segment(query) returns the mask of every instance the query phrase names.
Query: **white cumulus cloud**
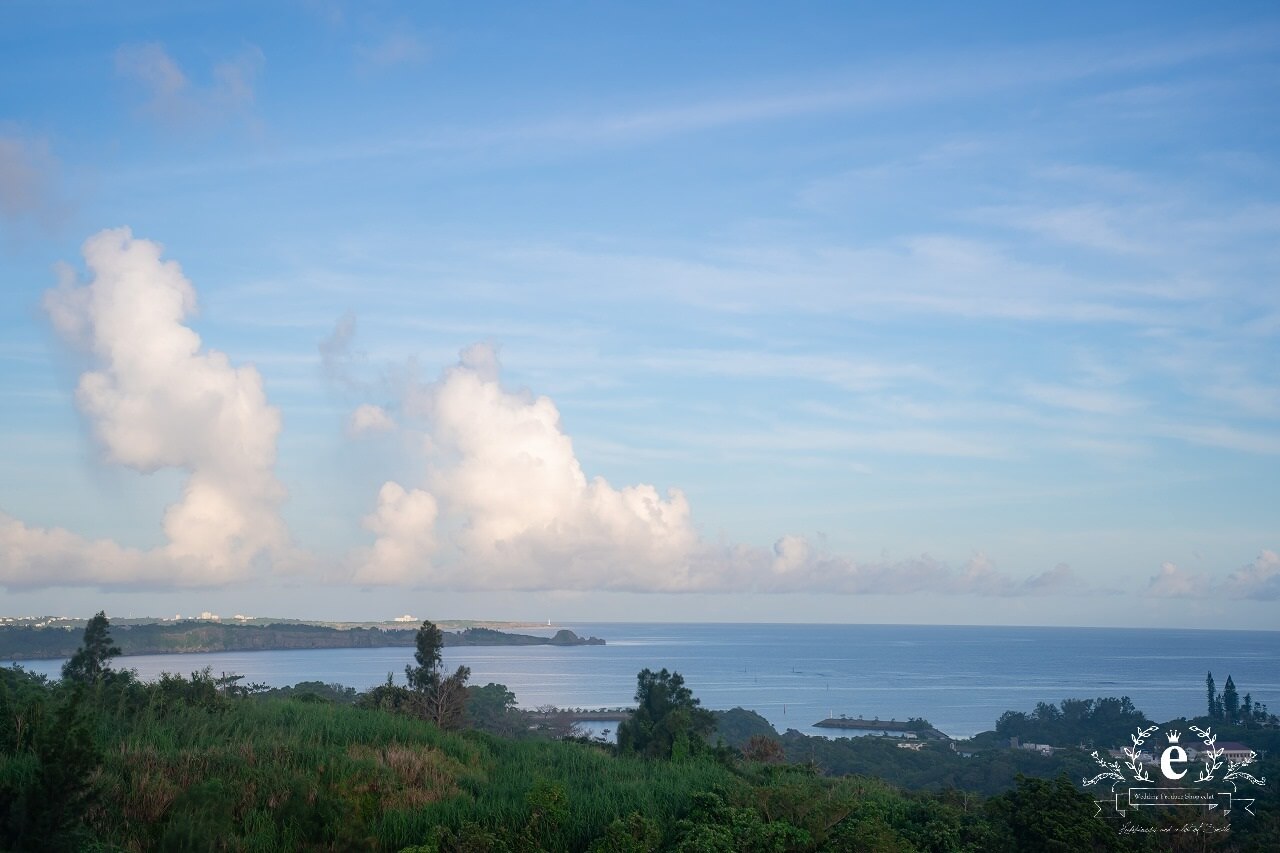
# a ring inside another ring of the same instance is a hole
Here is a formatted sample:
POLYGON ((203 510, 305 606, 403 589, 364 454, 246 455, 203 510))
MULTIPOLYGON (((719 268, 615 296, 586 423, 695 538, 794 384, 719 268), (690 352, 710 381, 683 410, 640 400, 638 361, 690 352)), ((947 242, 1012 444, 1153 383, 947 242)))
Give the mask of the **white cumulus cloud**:
POLYGON ((359 552, 354 561, 356 579, 368 583, 403 583, 456 588, 547 590, 606 590, 659 592, 818 591, 851 594, 898 594, 932 592, 1011 596, 1070 591, 1080 586, 1065 564, 1023 582, 1000 574, 983 557, 959 572, 927 556, 893 562, 864 563, 824 552, 803 536, 783 535, 771 548, 745 544, 713 545, 698 535, 685 493, 648 484, 618 486, 585 473, 550 398, 503 387, 497 353, 488 345, 472 345, 434 384, 406 389, 402 409, 406 423, 419 425, 430 469, 419 488, 408 490, 395 482, 384 485, 365 527, 376 535, 372 546, 359 552))
POLYGON ((91 357, 93 367, 80 376, 75 399, 107 461, 147 474, 168 467, 189 472, 180 499, 166 510, 162 523, 167 543, 147 552, 124 548, 107 541, 88 542, 67 531, 33 529, 7 516, 0 518, 0 583, 7 585, 113 584, 213 585, 244 577, 263 559, 289 557, 288 538, 278 511, 286 493, 274 474, 276 443, 281 424, 278 411, 268 404, 260 375, 252 366, 234 366, 223 352, 203 349, 199 336, 183 322, 196 308, 195 290, 175 262, 162 260, 160 246, 121 229, 101 231, 83 245, 89 280, 81 285, 67 269, 59 286, 45 294, 44 306, 57 332, 91 357))
POLYGON ((1221 587, 1223 592, 1227 597, 1261 600, 1273 600, 1280 599, 1280 554, 1272 550, 1263 550, 1253 563, 1245 566, 1230 574, 1221 587))
POLYGON ((357 436, 362 434, 394 431, 396 423, 387 410, 383 407, 371 404, 363 404, 353 411, 347 421, 347 431, 350 436, 357 436))
MULTIPOLYGON (((458 364, 447 370, 437 383, 412 394, 413 406, 426 420, 425 442, 432 461, 428 487, 450 524, 453 559, 430 566, 419 581, 469 587, 523 589, 689 589, 691 561, 698 544, 686 498, 676 489, 662 495, 650 484, 615 488, 602 478, 587 478, 578 461, 570 439, 561 429, 559 412, 551 399, 505 389, 500 383, 497 355, 489 346, 477 345, 464 351, 458 364)), ((396 554, 385 573, 365 560, 358 575, 368 579, 399 574, 405 538, 399 526, 387 526, 387 532, 380 531, 371 555, 396 554)), ((373 518, 381 519, 389 503, 385 485, 373 518)))
POLYGON ((374 545, 362 555, 354 579, 360 584, 390 584, 412 582, 430 569, 430 561, 436 549, 435 525, 439 508, 433 496, 419 489, 407 490, 395 482, 386 482, 380 490, 376 510, 363 520, 363 526, 377 536, 374 545))
POLYGON ((1210 581, 1205 575, 1184 570, 1172 562, 1166 561, 1161 566, 1157 574, 1151 577, 1145 592, 1148 596, 1162 598, 1180 598, 1203 597, 1210 593, 1210 581))

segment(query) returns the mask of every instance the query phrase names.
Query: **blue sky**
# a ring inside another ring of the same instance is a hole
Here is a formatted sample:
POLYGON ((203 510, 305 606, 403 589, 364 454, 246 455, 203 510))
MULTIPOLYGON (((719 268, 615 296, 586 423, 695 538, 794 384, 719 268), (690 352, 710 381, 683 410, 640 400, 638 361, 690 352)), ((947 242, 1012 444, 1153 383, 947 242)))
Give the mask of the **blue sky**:
POLYGON ((419 617, 933 622, 1275 628, 1280 585, 1280 291, 1279 18, 1267 4, 1087 4, 1051 11, 1009 5, 757 4, 541 4, 536 8, 421 8, 416 4, 14 4, 0 8, 0 440, 0 612, 217 612, 336 618, 419 617))

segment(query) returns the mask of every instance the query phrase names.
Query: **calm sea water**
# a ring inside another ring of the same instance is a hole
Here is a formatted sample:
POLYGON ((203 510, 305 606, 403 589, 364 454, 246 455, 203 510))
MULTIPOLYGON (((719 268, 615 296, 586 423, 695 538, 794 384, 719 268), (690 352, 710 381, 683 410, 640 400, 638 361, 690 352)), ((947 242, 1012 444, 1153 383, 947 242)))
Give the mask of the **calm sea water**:
MULTIPOLYGON (((779 728, 823 734, 811 724, 831 715, 890 718, 925 717, 944 732, 960 738, 991 728, 1005 709, 1030 710, 1040 701, 1127 695, 1152 718, 1161 720, 1205 710, 1205 672, 1212 670, 1220 690, 1230 674, 1240 691, 1280 712, 1280 632, 941 626, 580 623, 560 626, 608 640, 606 646, 449 648, 443 653, 446 667, 470 666, 473 683, 503 682, 515 693, 521 706, 614 707, 632 703, 637 672, 643 668, 677 670, 706 708, 721 709, 739 706, 757 711, 779 728)), ((187 673, 210 666, 215 674, 233 672, 276 687, 315 679, 366 689, 395 671, 400 682, 413 653, 410 648, 218 653, 127 657, 116 662, 150 680, 165 671, 187 673)), ((24 666, 56 677, 62 661, 29 661, 24 666)))

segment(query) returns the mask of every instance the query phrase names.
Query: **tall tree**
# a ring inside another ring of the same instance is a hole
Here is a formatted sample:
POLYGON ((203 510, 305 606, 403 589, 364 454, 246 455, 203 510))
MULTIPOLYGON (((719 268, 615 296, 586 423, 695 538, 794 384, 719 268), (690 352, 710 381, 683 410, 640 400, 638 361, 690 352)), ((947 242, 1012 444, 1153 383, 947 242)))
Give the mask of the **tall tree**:
POLYGON ((702 708, 680 675, 664 668, 657 673, 645 668, 637 676, 636 711, 618 726, 618 750, 656 758, 682 757, 700 751, 716 725, 712 712, 702 708))
POLYGON ((1207 716, 1215 720, 1219 715, 1217 710, 1218 704, 1216 689, 1214 680, 1211 671, 1209 671, 1206 678, 1207 698, 1207 716))
POLYGON ((1224 689, 1222 697, 1222 705, 1223 715, 1226 721, 1233 724, 1239 720, 1240 701, 1236 687, 1230 674, 1229 673, 1224 689))
POLYGON ((418 666, 406 665, 405 672, 410 689, 425 691, 439 683, 441 677, 440 670, 442 659, 443 635, 440 628, 427 619, 418 630, 415 640, 416 650, 414 656, 418 666))
POLYGON ((110 635, 110 624, 104 611, 99 611, 86 625, 81 646, 62 668, 62 679, 76 683, 93 683, 109 678, 112 673, 109 663, 110 659, 121 654, 121 649, 113 644, 110 635))
POLYGON ((406 666, 406 678, 415 696, 415 706, 421 716, 434 722, 442 728, 451 729, 459 727, 464 719, 467 696, 466 683, 470 675, 469 667, 461 666, 451 675, 445 677, 441 669, 442 660, 443 634, 437 626, 428 620, 423 622, 415 638, 417 666, 406 666))

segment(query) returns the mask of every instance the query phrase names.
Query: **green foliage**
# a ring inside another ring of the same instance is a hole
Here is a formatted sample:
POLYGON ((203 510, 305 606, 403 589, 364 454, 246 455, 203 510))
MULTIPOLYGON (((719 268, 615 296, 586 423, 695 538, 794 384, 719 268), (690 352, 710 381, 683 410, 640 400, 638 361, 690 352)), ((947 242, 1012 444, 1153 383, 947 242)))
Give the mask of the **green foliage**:
POLYGON ((355 704, 360 708, 388 712, 408 712, 413 702, 413 692, 394 683, 394 673, 388 673, 384 683, 359 696, 355 704))
POLYGON ((1102 748, 1109 748, 1128 744, 1130 734, 1139 727, 1150 725, 1151 721, 1135 707, 1129 697, 1102 697, 1095 699, 1064 699, 1060 707, 1051 703, 1040 702, 1032 713, 1013 711, 1004 712, 997 722, 996 733, 1002 738, 1016 737, 1025 742, 1043 743, 1059 746, 1074 746, 1082 743, 1102 748))
POLYGON ((546 846, 554 842, 561 834, 570 817, 570 805, 567 792, 563 784, 540 779, 534 785, 525 797, 528 814, 522 837, 522 846, 531 849, 551 849, 546 846))
POLYGON ((455 729, 461 726, 464 720, 467 697, 466 683, 470 674, 470 669, 461 665, 452 675, 444 676, 440 668, 442 661, 443 635, 439 628, 430 621, 424 621, 416 635, 415 666, 405 666, 406 679, 413 694, 408 703, 401 703, 400 708, 429 720, 446 729, 455 729))
POLYGON ((657 823, 638 812, 632 812, 624 818, 616 819, 609 825, 604 834, 595 840, 589 849, 589 853, 652 853, 659 850, 662 834, 657 823))
MULTIPOLYGON (((964 759, 939 743, 911 752, 883 738, 808 738, 797 732, 766 736, 755 714, 739 710, 720 717, 722 726, 757 738, 746 762, 704 745, 710 727, 689 724, 695 713, 707 716, 677 673, 641 672, 637 700, 651 745, 617 754, 598 745, 445 731, 420 714, 423 693, 388 682, 362 697, 358 707, 331 701, 320 690, 346 697, 347 689, 315 684, 246 696, 207 670, 145 684, 121 675, 85 683, 54 683, 15 668, 0 671, 0 850, 406 850, 416 853, 487 851, 888 851, 1145 850, 1146 840, 1122 837, 1097 817, 1090 797, 1068 780, 1014 776, 1023 767, 1045 776, 1063 761, 1007 748, 964 759), (906 792, 877 778, 822 776, 819 767, 834 774, 874 772, 929 791, 906 792), (952 786, 1003 791, 987 800, 952 786), (651 761, 667 743, 679 761, 651 761), (765 744, 781 744, 790 765, 765 744)), ((471 724, 487 718, 491 729, 511 724, 515 697, 500 684, 471 688, 471 724)), ((1271 800, 1258 799, 1258 818, 1231 834, 1232 849, 1270 850, 1279 818, 1271 800)), ((1100 702, 1067 702, 1035 712, 1055 726, 1096 711, 1100 702)), ((1249 742, 1258 749, 1280 748, 1280 731, 1254 730, 1249 742)), ((1265 761, 1261 773, 1280 775, 1265 761)))
POLYGON ((236 797, 225 780, 215 778, 195 784, 177 797, 168 811, 159 843, 159 849, 163 851, 220 851, 226 849, 226 841, 236 836, 235 814, 236 797))
POLYGON ((685 685, 682 676, 664 669, 656 673, 646 668, 637 675, 636 711, 618 727, 618 748, 620 752, 637 754, 651 758, 686 758, 699 752, 705 746, 705 739, 715 728, 715 718, 712 713, 700 707, 700 702, 685 685))
POLYGON ((120 648, 112 643, 110 632, 110 624, 104 611, 100 611, 90 619, 85 629, 81 646, 62 668, 62 679, 73 683, 86 684, 96 683, 109 678, 112 673, 109 662, 111 658, 121 654, 120 648))
POLYGON ((0 680, 0 849, 29 850, 77 849, 85 832, 81 822, 96 793, 89 781, 103 759, 94 735, 94 723, 83 686, 56 694, 40 680, 29 678, 15 667, 0 680))
POLYGON ((1254 701, 1251 694, 1246 693, 1242 702, 1233 678, 1229 675, 1223 691, 1215 694, 1215 686, 1211 671, 1206 676, 1206 688, 1208 696, 1208 706, 1206 718, 1196 718, 1231 726, 1238 725, 1250 729, 1280 726, 1280 719, 1270 713, 1267 706, 1263 703, 1254 701))
POLYGON ((354 705, 361 699, 361 695, 353 688, 334 683, 327 683, 319 681, 304 681, 292 686, 253 691, 249 694, 261 698, 291 698, 301 701, 315 701, 349 705, 354 705))
POLYGON ((712 711, 715 718, 715 728, 713 736, 736 748, 743 749, 754 735, 777 739, 778 733, 768 720, 756 712, 738 707, 725 711, 712 711))
POLYGON ((785 752, 779 740, 763 735, 753 735, 742 750, 744 758, 750 761, 768 764, 778 764, 786 761, 785 752))
POLYGON ((769 820, 758 810, 743 806, 730 805, 714 792, 695 794, 691 815, 677 824, 677 839, 674 850, 684 853, 771 853, 809 849, 813 838, 804 830, 782 819, 769 820))
POLYGON ((993 825, 994 835, 990 849, 994 851, 1043 851, 1047 853, 1079 853, 1083 851, 1105 851, 1122 850, 1126 846, 1112 827, 1094 817, 1096 810, 1091 798, 1081 792, 1066 776, 1051 780, 1020 777, 1015 788, 988 801, 986 808, 993 825))
POLYGON ((443 635, 440 629, 431 621, 425 621, 418 630, 415 639, 415 652, 414 656, 417 666, 405 666, 406 679, 410 688, 422 692, 428 691, 438 685, 441 678, 440 669, 442 661, 443 635))
POLYGON ((177 708, 199 708, 209 711, 216 711, 225 707, 226 700, 219 691, 209 667, 193 673, 188 680, 176 674, 162 673, 151 691, 151 703, 161 713, 168 713, 177 708))
POLYGON ((1222 705, 1223 715, 1226 721, 1233 724, 1240 720, 1240 703, 1239 696, 1232 678, 1229 674, 1222 695, 1222 705))
POLYGON ((528 731, 530 724, 529 715, 516 707, 516 695, 503 684, 489 683, 482 687, 474 686, 467 688, 466 715, 466 725, 479 730, 506 737, 518 736, 528 731))

